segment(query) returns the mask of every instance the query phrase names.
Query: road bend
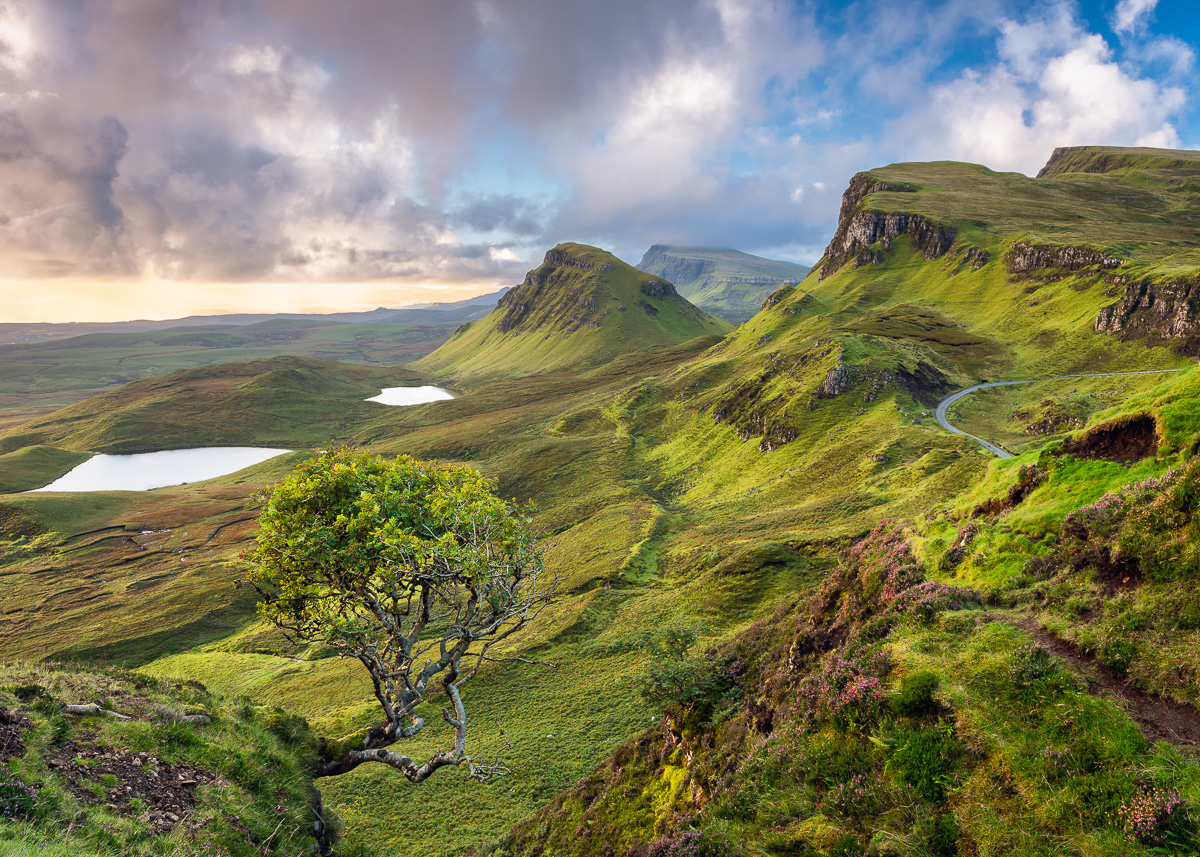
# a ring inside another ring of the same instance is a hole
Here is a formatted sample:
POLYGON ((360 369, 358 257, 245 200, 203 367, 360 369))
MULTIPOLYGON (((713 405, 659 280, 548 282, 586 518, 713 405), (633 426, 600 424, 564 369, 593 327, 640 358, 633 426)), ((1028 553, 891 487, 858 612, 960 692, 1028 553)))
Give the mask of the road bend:
POLYGON ((948 408, 959 400, 978 390, 995 387, 1037 383, 1041 381, 1061 380, 1075 378, 1108 377, 1135 375, 1160 374, 1178 372, 1190 367, 1174 369, 1148 370, 1107 373, 1089 373, 1071 374, 1019 381, 1002 381, 983 383, 972 386, 951 394, 940 401, 935 409, 935 416, 939 425, 950 432, 970 437, 991 453, 1001 458, 1013 458, 1012 454, 1000 446, 985 439, 971 434, 952 424, 948 418, 948 408))

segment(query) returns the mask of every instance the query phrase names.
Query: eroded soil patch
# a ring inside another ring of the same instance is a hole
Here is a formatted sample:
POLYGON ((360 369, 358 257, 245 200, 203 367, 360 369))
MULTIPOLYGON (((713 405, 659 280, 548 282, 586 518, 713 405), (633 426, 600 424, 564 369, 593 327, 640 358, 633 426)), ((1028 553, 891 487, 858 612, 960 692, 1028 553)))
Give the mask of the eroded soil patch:
POLYGON ((81 803, 105 805, 108 809, 132 816, 141 816, 156 832, 168 831, 184 819, 196 806, 195 788, 216 782, 216 774, 203 769, 169 764, 149 753, 128 753, 112 748, 86 746, 67 741, 61 748, 46 752, 47 766, 61 777, 69 790, 81 803), (138 799, 141 805, 133 804, 134 799, 138 799))
POLYGON ((19 757, 23 755, 25 748, 22 733, 31 727, 31 722, 24 714, 14 710, 0 709, 0 762, 19 757))
POLYGON ((1087 680, 1089 692, 1113 697, 1136 724, 1144 737, 1151 741, 1166 741, 1177 746, 1200 750, 1200 713, 1193 708, 1137 689, 1115 671, 1039 626, 1031 619, 1015 623, 1032 634, 1036 642, 1067 662, 1087 680))
POLYGON ((1063 451, 1081 458, 1099 459, 1123 463, 1132 463, 1154 455, 1159 445, 1159 433, 1155 418, 1149 414, 1138 414, 1101 424, 1089 430, 1079 437, 1067 441, 1063 451))

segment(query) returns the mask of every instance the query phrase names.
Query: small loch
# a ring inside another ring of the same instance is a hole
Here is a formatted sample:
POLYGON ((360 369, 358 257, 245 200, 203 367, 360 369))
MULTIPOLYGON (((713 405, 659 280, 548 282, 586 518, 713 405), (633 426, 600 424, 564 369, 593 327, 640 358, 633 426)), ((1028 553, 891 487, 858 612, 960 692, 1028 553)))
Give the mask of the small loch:
POLYGON ((445 389, 434 386, 421 386, 417 387, 402 387, 384 388, 379 395, 364 400, 390 406, 407 406, 445 400, 453 400, 454 396, 445 389))
POLYGON ((208 447, 126 455, 98 454, 77 466, 52 483, 32 491, 39 492, 141 491, 161 487, 202 481, 230 474, 286 453, 291 450, 247 447, 208 447))

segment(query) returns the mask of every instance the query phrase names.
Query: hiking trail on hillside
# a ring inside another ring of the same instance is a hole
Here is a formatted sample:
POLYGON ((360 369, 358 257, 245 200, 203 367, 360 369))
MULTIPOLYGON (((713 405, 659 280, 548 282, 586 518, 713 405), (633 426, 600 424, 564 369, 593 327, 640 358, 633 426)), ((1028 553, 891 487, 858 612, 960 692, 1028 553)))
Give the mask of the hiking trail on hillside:
POLYGON ((1191 706, 1173 701, 1138 689, 1112 669, 1042 627, 1033 618, 1013 622, 1031 634, 1037 644, 1047 649, 1055 656, 1067 661, 1071 668, 1085 679, 1090 694, 1110 697, 1115 700, 1133 721, 1146 739, 1153 742, 1166 741, 1174 745, 1195 750, 1200 749, 1200 712, 1191 706))

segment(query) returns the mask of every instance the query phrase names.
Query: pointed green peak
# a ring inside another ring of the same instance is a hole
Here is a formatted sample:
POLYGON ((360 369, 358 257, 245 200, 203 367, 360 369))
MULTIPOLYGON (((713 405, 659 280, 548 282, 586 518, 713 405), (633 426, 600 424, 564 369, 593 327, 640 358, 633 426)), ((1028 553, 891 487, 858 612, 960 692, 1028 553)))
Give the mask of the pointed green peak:
POLYGON ((555 370, 587 368, 608 362, 620 354, 673 345, 706 335, 725 335, 732 326, 701 311, 679 295, 672 284, 664 278, 640 271, 605 250, 584 244, 562 243, 547 252, 541 265, 528 273, 523 283, 506 293, 488 317, 462 326, 446 344, 420 362, 423 367, 459 374, 531 374, 555 370))

